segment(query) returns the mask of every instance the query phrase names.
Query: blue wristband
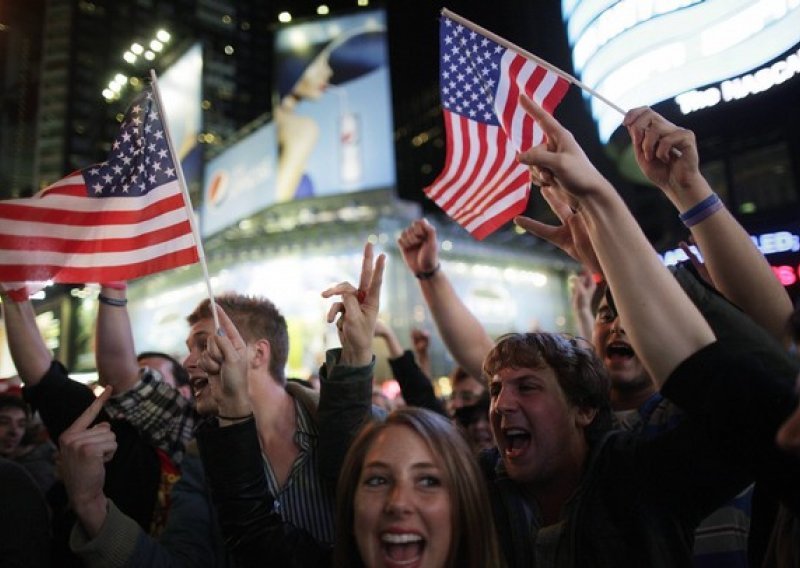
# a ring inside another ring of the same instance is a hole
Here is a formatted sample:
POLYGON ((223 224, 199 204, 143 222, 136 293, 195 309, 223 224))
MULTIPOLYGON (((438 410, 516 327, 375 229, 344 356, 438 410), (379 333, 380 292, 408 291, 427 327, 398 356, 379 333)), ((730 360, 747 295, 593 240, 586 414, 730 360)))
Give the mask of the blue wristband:
POLYGON ((704 220, 723 207, 723 203, 715 192, 685 212, 679 215, 679 218, 686 227, 691 227, 704 220))

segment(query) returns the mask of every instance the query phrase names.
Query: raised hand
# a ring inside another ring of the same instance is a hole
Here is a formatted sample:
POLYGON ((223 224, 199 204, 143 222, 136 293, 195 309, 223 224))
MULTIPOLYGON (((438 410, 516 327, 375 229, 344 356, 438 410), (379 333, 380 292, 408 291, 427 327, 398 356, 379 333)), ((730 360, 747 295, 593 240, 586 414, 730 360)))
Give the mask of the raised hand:
POLYGON ((699 170, 699 162, 695 135, 689 130, 676 126, 648 107, 639 107, 629 111, 626 115, 623 124, 630 134, 635 155, 638 165, 647 178, 665 192, 674 201, 677 193, 687 190, 704 183, 699 170))
POLYGON ((564 199, 564 192, 557 190, 551 182, 541 187, 541 193, 551 209, 561 222, 560 226, 549 225, 527 217, 521 216, 515 220, 516 224, 532 234, 549 242, 558 247, 593 272, 601 272, 600 266, 588 235, 584 219, 564 199))
POLYGON ((413 328, 410 333, 413 349, 416 355, 427 355, 430 344, 430 334, 425 330, 417 328, 413 328))
POLYGON ((383 253, 373 262, 374 253, 372 243, 367 243, 364 249, 364 254, 358 289, 346 281, 329 288, 322 292, 322 297, 327 298, 338 295, 342 298, 332 305, 327 316, 327 321, 333 324, 337 314, 341 314, 337 322, 342 349, 340 364, 352 366, 361 366, 369 364, 372 359, 372 340, 374 336, 377 317, 380 305, 380 293, 386 258, 383 253))
POLYGON ((431 272, 439 265, 438 246, 435 228, 425 219, 421 219, 414 222, 401 233, 398 242, 404 261, 413 274, 431 272))
POLYGON ((111 460, 117 448, 116 438, 107 421, 92 426, 103 406, 112 393, 112 388, 108 386, 77 419, 61 435, 59 440, 62 477, 72 506, 88 533, 92 535, 97 534, 105 521, 107 502, 103 489, 105 478, 105 463, 111 460))
POLYGON ((520 95, 520 103, 529 115, 539 123, 547 137, 546 143, 527 150, 518 156, 520 163, 536 167, 545 180, 552 180, 551 185, 565 192, 568 196, 566 200, 570 206, 577 207, 582 198, 605 191, 615 191, 608 181, 597 171, 571 133, 566 129, 550 114, 524 95, 520 95))
POLYGON ((249 415, 252 411, 249 397, 248 382, 248 347, 235 325, 221 307, 216 306, 220 327, 217 335, 208 337, 207 343, 199 364, 208 375, 209 386, 218 406, 219 417, 241 417, 249 415))

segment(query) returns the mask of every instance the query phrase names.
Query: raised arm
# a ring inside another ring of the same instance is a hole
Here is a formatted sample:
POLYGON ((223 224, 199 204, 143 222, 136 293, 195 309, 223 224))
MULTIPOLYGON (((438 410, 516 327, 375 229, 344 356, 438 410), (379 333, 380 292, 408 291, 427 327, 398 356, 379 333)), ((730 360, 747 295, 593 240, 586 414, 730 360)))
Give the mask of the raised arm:
POLYGON ((790 340, 787 323, 793 308, 788 294, 773 273, 768 263, 744 229, 716 196, 700 172, 696 141, 693 132, 674 125, 648 107, 641 107, 627 112, 624 122, 631 136, 637 161, 642 171, 669 199, 681 214, 689 214, 685 222, 703 256, 705 264, 715 285, 722 294, 739 307, 774 337, 788 345, 790 340), (680 149, 681 156, 677 158, 672 148, 680 149))
POLYGON ((428 376, 432 376, 430 356, 430 334, 424 329, 415 328, 410 331, 410 336, 412 343, 412 348, 418 364, 424 373, 428 376))
MULTIPOLYGON (((582 215, 590 239, 605 276, 615 295, 615 300, 624 326, 637 352, 653 377, 661 384, 678 365, 698 350, 714 341, 715 337, 705 320, 661 262, 621 198, 610 184, 592 165, 570 132, 565 129, 549 114, 525 97, 521 97, 522 105, 541 125, 547 136, 547 143, 529 150, 520 156, 520 161, 547 171, 565 192, 575 212, 569 215, 582 215)), ((530 226, 529 219, 521 217, 516 221, 524 228, 530 226)))
POLYGON ((44 342, 36 323, 34 310, 29 300, 14 302, 3 294, 3 319, 5 323, 7 339, 10 353, 18 374, 27 387, 37 385, 51 366, 52 355, 44 342))
POLYGON ((389 358, 395 359, 400 357, 404 354, 404 350, 392 328, 378 319, 375 326, 375 337, 384 341, 387 347, 389 358))
POLYGON ((99 300, 99 305, 96 326, 96 341, 95 352, 97 368, 100 384, 113 386, 116 395, 127 391, 136 384, 139 378, 139 367, 136 356, 129 315, 126 306, 126 291, 124 286, 113 285, 102 285, 99 300))
POLYGON ((478 320, 469 310, 455 291, 449 279, 441 268, 438 255, 438 246, 435 229, 427 220, 423 219, 414 222, 403 231, 398 241, 405 263, 418 280, 423 295, 442 339, 455 360, 472 376, 481 377, 483 360, 492 347, 494 343, 478 320))
MULTIPOLYGON (((375 335, 385 340, 389 350, 389 357, 388 361, 394 377, 400 386, 402 396, 408 406, 416 406, 426 408, 443 415, 447 415, 443 406, 437 398, 429 376, 410 351, 403 350, 396 335, 390 326, 378 320, 375 330, 375 335)), ((416 336, 412 335, 416 341, 427 343, 427 334, 420 330, 414 330, 418 332, 416 336)), ((428 349, 423 349, 426 353, 428 349)))
POLYGON ((591 302, 597 286, 593 278, 592 274, 585 270, 579 274, 570 277, 571 304, 575 321, 576 330, 579 336, 587 339, 591 339, 594 325, 594 315, 592 312, 591 302))

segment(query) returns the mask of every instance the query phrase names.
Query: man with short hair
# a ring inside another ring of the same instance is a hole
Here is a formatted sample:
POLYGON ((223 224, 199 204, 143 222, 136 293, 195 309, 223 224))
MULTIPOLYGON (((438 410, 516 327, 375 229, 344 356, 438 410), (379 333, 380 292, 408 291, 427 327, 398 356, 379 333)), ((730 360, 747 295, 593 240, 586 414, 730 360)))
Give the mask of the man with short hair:
POLYGON ((0 396, 0 457, 13 459, 21 443, 27 427, 29 418, 29 409, 26 403, 20 398, 16 396, 4 394, 0 396))
MULTIPOLYGON (((603 365, 586 345, 550 334, 518 334, 501 338, 485 359, 484 370, 490 378, 491 422, 499 454, 484 456, 484 468, 493 491, 497 523, 511 566, 677 566, 691 563, 691 534, 698 521, 754 480, 766 479, 777 493, 799 509, 798 464, 785 461, 772 442, 781 422, 797 402, 783 378, 767 372, 759 363, 726 348, 656 255, 613 187, 592 166, 570 133, 538 106, 522 96, 523 105, 548 135, 546 144, 523 153, 519 160, 542 171, 551 192, 570 206, 568 215, 582 221, 614 293, 616 304, 636 352, 662 392, 685 411, 688 417, 674 428, 650 438, 610 430, 610 407, 603 365)), ((671 146, 681 151, 684 160, 691 149, 680 138, 663 138, 658 157, 669 164, 671 146)), ((516 224, 535 233, 538 223, 520 216, 516 224)))
POLYGON ((334 304, 328 316, 329 323, 341 312, 338 325, 342 348, 329 350, 320 373, 321 389, 318 393, 284 377, 288 350, 288 335, 284 318, 267 299, 232 295, 217 297, 217 312, 221 327, 217 331, 209 301, 202 302, 188 320, 191 326, 187 343, 190 352, 184 363, 190 374, 198 411, 208 405, 216 406, 218 417, 199 426, 196 437, 228 547, 242 566, 259 565, 267 558, 280 565, 325 565, 334 539, 335 485, 342 461, 353 436, 370 414, 374 359, 372 345, 385 257, 380 255, 374 265, 372 244, 365 245, 359 289, 345 282, 323 292, 323 298, 341 294, 343 300, 334 304))

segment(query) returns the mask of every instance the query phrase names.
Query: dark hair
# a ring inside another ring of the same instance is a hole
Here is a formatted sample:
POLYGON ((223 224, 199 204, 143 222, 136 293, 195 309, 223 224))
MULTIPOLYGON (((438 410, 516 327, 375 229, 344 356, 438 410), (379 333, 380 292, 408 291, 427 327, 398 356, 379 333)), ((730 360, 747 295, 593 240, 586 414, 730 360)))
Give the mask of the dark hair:
MULTIPOLYGON (((451 372, 449 379, 452 386, 456 386, 455 385, 471 378, 472 378, 462 366, 456 366, 451 372)), ((478 382, 482 382, 480 378, 477 378, 478 382)))
POLYGON ((30 418, 31 412, 29 405, 24 400, 18 396, 10 394, 0 394, 0 410, 7 408, 17 408, 22 410, 25 412, 26 416, 30 418))
POLYGON ((486 375, 491 377, 506 368, 529 368, 534 369, 550 366, 554 371, 559 384, 570 404, 577 407, 598 409, 597 415, 585 431, 587 441, 590 445, 600 436, 611 428, 612 418, 610 403, 610 383, 605 367, 586 340, 553 333, 532 332, 528 333, 513 333, 502 336, 485 358, 483 368, 486 375))
POLYGON ((392 426, 405 426, 423 439, 433 455, 440 459, 445 477, 445 483, 450 493, 452 538, 447 566, 453 568, 474 568, 495 567, 501 565, 500 554, 485 480, 469 446, 453 425, 443 416, 420 407, 408 407, 391 412, 385 422, 370 421, 361 431, 352 444, 344 460, 337 489, 337 538, 334 547, 334 566, 338 568, 364 567, 354 535, 354 499, 366 456, 380 433, 392 426))
POLYGON ((590 302, 590 307, 593 315, 596 315, 600 304, 605 296, 608 300, 609 304, 613 307, 613 298, 611 298, 611 294, 606 282, 603 280, 597 284, 590 302))
MULTIPOLYGON (((270 345, 270 365, 269 370, 274 379, 281 384, 286 383, 285 368, 288 359, 289 341, 286 320, 272 302, 265 298, 240 295, 236 294, 226 294, 215 297, 215 301, 231 319, 246 343, 253 343, 261 339, 266 339, 270 345)), ((193 325, 201 320, 213 318, 209 299, 204 299, 187 318, 189 325, 193 325)))
POLYGON ((172 374, 175 379, 175 385, 179 387, 189 385, 189 374, 180 362, 172 356, 166 353, 155 351, 146 351, 138 354, 137 357, 137 361, 141 363, 142 359, 155 358, 160 358, 168 361, 171 365, 172 374))
POLYGON ((338 85, 362 76, 378 68, 387 60, 386 43, 386 31, 380 27, 375 29, 359 28, 345 30, 335 37, 299 48, 281 50, 278 59, 276 84, 279 100, 292 93, 305 72, 315 61, 318 57, 325 56, 333 74, 330 80, 331 84, 338 85))

